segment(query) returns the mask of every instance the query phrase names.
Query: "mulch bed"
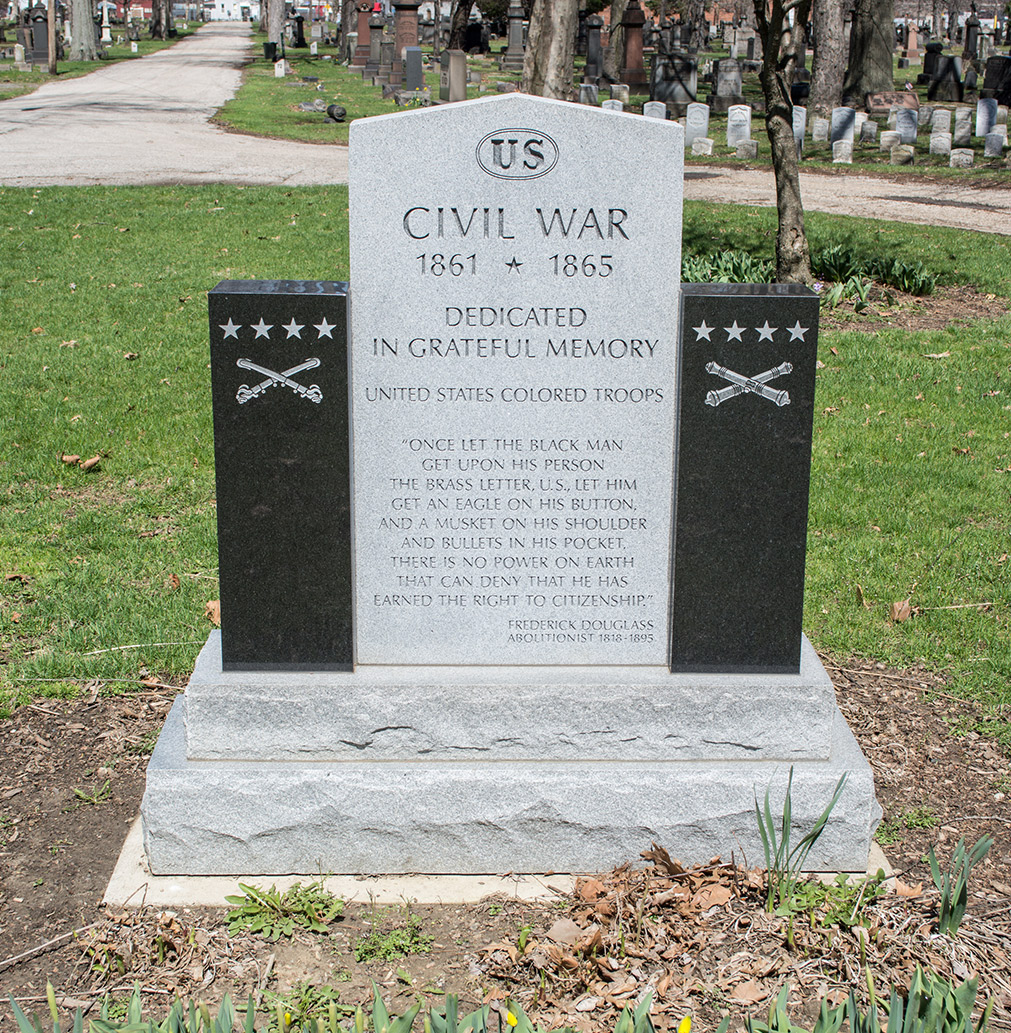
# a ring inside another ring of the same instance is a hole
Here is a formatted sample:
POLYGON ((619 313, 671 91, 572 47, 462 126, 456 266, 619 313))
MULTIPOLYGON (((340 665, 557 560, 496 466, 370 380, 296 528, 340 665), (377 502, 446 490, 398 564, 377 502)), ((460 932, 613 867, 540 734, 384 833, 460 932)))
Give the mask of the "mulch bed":
POLYGON ((367 931, 405 925, 405 909, 351 904, 326 938, 300 931, 274 945, 247 934, 228 935, 223 909, 109 909, 99 902, 143 790, 146 755, 173 699, 168 687, 109 698, 97 694, 75 703, 40 700, 0 724, 0 983, 29 1009, 45 1010, 45 983, 51 979, 64 1006, 94 1009, 107 989, 122 998, 138 980, 154 1016, 177 994, 217 1003, 226 992, 239 1002, 252 992, 262 1004, 301 983, 328 984, 348 1006, 368 1000, 373 979, 396 1011, 404 1010, 419 993, 438 1006, 442 990, 461 994, 463 1008, 512 995, 547 1027, 567 1024, 584 1031, 611 1028, 619 1009, 652 988, 657 1027, 672 1028, 690 1011, 703 1029, 715 1028, 721 1014, 763 1014, 782 985, 789 982, 796 1015, 812 1019, 823 996, 841 1000, 853 987, 866 1003, 868 971, 880 996, 891 980, 906 986, 917 963, 959 980, 978 974, 983 991, 994 998, 993 1027, 1011 1029, 1011 819, 1007 806, 1011 766, 973 706, 945 695, 943 678, 925 671, 894 671, 872 662, 825 659, 848 721, 873 767, 878 798, 884 808, 893 891, 863 906, 864 924, 853 927, 800 913, 792 920, 765 912, 762 874, 719 861, 686 872, 676 863, 677 844, 641 844, 647 856, 636 864, 580 880, 571 898, 528 903, 501 897, 468 905, 409 907, 433 941, 428 951, 392 961, 356 962, 352 946, 367 931), (923 854, 934 845, 943 863, 961 836, 970 844, 986 832, 996 843, 971 880, 969 912, 955 941, 934 932, 937 898, 923 854))

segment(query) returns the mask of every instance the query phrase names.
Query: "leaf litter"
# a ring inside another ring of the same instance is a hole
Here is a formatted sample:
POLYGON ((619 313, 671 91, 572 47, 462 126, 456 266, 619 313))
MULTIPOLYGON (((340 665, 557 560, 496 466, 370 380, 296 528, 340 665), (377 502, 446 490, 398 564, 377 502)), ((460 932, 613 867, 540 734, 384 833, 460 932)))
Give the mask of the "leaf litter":
POLYGON ((936 815, 935 827, 901 826, 904 839, 887 849, 897 874, 887 895, 865 894, 857 924, 833 919, 815 890, 793 917, 764 911, 764 874, 733 856, 690 867, 678 861, 676 844, 650 844, 638 862, 580 878, 569 895, 534 903, 503 897, 467 905, 409 907, 435 941, 431 953, 392 961, 356 962, 352 945, 378 922, 395 922, 403 911, 350 903, 325 937, 300 930, 273 945, 246 933, 228 936, 222 908, 97 907, 94 903, 143 790, 143 743, 151 743, 172 699, 147 675, 148 691, 125 697, 39 702, 0 722, 0 810, 12 823, 0 831, 0 896, 8 918, 0 928, 0 970, 10 957, 55 938, 55 946, 3 970, 5 985, 30 1002, 51 976, 61 997, 95 1007, 104 991, 125 992, 138 980, 154 1012, 176 993, 210 1001, 287 991, 302 978, 339 987, 342 1008, 368 999, 373 978, 390 1005, 401 1012, 421 993, 437 1005, 443 992, 457 992, 469 1005, 513 996, 546 1028, 569 1023, 582 1033, 611 1028, 621 1008, 652 990, 657 1029, 673 1031, 687 1012, 705 1032, 729 1012, 736 1030, 747 1015, 762 1015, 781 986, 789 983, 791 1007, 809 1025, 823 996, 841 1000, 853 987, 866 1005, 868 973, 880 992, 891 982, 906 986, 917 962, 958 980, 980 975, 981 997, 994 997, 993 1028, 1011 1029, 1011 829, 984 819, 1000 816, 1000 786, 1011 785, 1008 758, 998 745, 973 731, 951 735, 953 725, 978 719, 973 708, 943 696, 944 681, 924 671, 894 672, 868 661, 826 659, 844 710, 874 768, 877 791, 888 819, 918 806, 936 815), (954 942, 936 932, 937 896, 920 857, 931 844, 945 861, 959 834, 972 841, 978 827, 990 829, 999 843, 972 877, 967 918, 954 942), (63 813, 71 778, 101 767, 112 783, 112 797, 98 806, 63 813), (41 871, 62 896, 55 906, 51 888, 32 888, 41 871))

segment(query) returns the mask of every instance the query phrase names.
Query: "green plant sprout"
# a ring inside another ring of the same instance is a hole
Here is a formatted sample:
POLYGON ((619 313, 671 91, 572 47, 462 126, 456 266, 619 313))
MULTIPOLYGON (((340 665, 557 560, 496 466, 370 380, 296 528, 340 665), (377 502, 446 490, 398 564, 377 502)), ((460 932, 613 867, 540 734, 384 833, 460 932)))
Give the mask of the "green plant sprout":
POLYGON ((831 799, 811 829, 792 850, 790 845, 792 826, 792 785, 794 769, 791 765, 783 806, 782 817, 778 835, 770 804, 770 790, 766 791, 763 810, 755 798, 755 811, 764 852, 767 875, 766 910, 791 915, 797 910, 795 899, 796 886, 810 851, 821 835, 845 785, 847 774, 843 774, 837 783, 831 799))
POLYGON ((939 908, 939 931, 954 939, 963 919, 967 905, 969 876, 973 868, 985 857, 995 840, 984 834, 967 853, 965 846, 964 837, 960 838, 952 856, 949 869, 941 873, 933 846, 929 851, 927 857, 934 883, 941 896, 939 908))
POLYGON ((245 931, 261 935, 274 943, 283 935, 290 938, 296 926, 318 933, 325 933, 328 927, 343 911, 344 901, 325 889, 321 879, 304 886, 297 882, 282 894, 273 886, 268 890, 239 883, 243 895, 226 896, 226 902, 234 906, 226 915, 229 934, 245 931))

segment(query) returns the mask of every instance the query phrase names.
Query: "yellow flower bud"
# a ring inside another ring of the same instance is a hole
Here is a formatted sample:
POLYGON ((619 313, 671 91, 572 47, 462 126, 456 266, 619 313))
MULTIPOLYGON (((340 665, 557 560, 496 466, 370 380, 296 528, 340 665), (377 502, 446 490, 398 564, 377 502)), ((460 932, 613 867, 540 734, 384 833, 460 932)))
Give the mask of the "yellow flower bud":
POLYGON ((508 1025, 512 1027, 516 1027, 518 1023, 518 1017, 511 1012, 507 1010, 506 1015, 506 1020, 508 1025))
POLYGON ((686 1015, 681 1021, 678 1027, 677 1033, 691 1033, 691 1020, 690 1015, 686 1015))

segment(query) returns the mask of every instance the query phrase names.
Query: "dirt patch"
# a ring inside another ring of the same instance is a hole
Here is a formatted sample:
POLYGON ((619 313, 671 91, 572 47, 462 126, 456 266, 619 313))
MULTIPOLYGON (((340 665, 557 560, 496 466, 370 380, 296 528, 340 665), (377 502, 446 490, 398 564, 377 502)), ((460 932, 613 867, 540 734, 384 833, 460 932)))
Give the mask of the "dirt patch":
POLYGON ((998 319, 1007 314, 1011 304, 1007 298, 980 292, 969 286, 943 286, 935 289, 933 295, 917 296, 891 288, 872 287, 868 307, 861 312, 856 312, 853 301, 844 302, 834 309, 822 308, 819 319, 821 330, 857 330, 862 331, 892 328, 910 331, 939 330, 953 325, 966 324, 979 319, 998 319))
MULTIPOLYGON (((279 993, 297 997, 309 983, 349 1006, 368 1000, 373 979, 398 1011, 419 996, 438 1006, 445 991, 460 993, 463 1008, 513 995, 548 1027, 567 1023, 582 1031, 611 1028, 619 1009, 652 987, 659 1029, 673 1028, 687 1011, 698 1016, 703 1029, 715 1027, 720 1014, 761 1013, 784 981, 805 1015, 825 993, 864 992, 864 961, 880 989, 890 979, 907 982, 916 961, 962 979, 975 972, 995 1001, 994 1026, 1011 1028, 1011 989, 1007 975, 1011 953, 1011 824, 1005 795, 1011 790, 1011 763, 980 731, 982 717, 975 707, 944 695, 944 679, 924 671, 895 671, 867 662, 826 660, 842 708, 874 770, 877 793, 884 810, 885 849, 907 894, 882 896, 863 911, 869 935, 841 923, 799 915, 794 922, 763 911, 761 874, 718 862, 684 873, 660 850, 649 861, 581 881, 572 896, 532 904, 500 897, 469 905, 385 907, 351 904, 325 937, 300 931, 273 944, 246 933, 227 934, 223 909, 106 909, 99 901, 143 791, 145 759, 173 699, 169 690, 76 702, 39 701, 0 723, 0 973, 4 986, 29 1008, 44 1010, 45 981, 51 978, 67 1007, 95 1007, 106 989, 121 1000, 139 979, 149 1008, 159 1014, 176 993, 218 1002, 226 991, 242 1003, 251 992, 263 1008, 279 993), (970 885, 969 916, 954 944, 931 930, 936 903, 923 855, 934 844, 944 862, 960 835, 970 842, 986 832, 997 841, 970 885), (367 933, 407 927, 415 922, 424 951, 386 960, 356 960, 354 948, 367 933), (48 948, 12 964, 5 961, 52 941, 48 948)), ((676 858, 678 844, 664 844, 676 858)))

